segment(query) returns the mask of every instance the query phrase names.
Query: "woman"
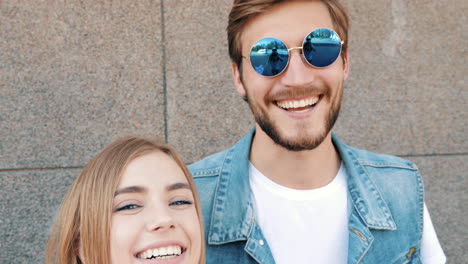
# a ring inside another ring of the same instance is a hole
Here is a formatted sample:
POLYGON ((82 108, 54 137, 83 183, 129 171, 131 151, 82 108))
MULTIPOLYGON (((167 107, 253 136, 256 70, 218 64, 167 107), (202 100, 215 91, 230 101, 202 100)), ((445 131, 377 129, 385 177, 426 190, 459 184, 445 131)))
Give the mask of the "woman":
POLYGON ((118 140, 107 147, 86 165, 66 195, 51 231, 46 257, 46 263, 82 263, 86 264, 149 263, 205 263, 202 218, 195 186, 189 172, 176 152, 168 146, 140 138, 130 137, 118 140))

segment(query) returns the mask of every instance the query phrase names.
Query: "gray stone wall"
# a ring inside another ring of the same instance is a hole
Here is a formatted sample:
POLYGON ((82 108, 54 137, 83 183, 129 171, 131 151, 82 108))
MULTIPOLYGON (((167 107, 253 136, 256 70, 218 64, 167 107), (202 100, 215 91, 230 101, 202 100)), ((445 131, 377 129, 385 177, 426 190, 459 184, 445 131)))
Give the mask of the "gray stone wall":
MULTIPOLYGON (((178 149, 188 163, 232 145, 253 126, 250 110, 236 93, 231 80, 225 30, 231 0, 152 0, 80 1, 76 0, 22 1, 0 1, 0 263, 41 263, 50 224, 65 192, 84 164, 103 147, 118 137, 129 134, 163 138, 178 149)), ((348 0, 346 4, 352 21, 350 45, 351 74, 345 89, 343 109, 334 131, 348 144, 373 151, 398 155, 416 162, 422 171, 426 188, 426 201, 443 247, 450 263, 464 263, 468 258, 466 241, 468 226, 466 220, 467 198, 468 145, 467 102, 468 90, 465 81, 467 36, 466 1, 348 0)))

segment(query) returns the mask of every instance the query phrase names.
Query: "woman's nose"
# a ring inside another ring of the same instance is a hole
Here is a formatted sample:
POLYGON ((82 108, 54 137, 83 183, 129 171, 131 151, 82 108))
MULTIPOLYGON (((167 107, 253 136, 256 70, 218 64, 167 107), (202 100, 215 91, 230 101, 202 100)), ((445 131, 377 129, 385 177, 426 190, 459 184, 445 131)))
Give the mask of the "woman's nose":
POLYGON ((146 218, 146 222, 147 230, 152 232, 153 231, 162 231, 167 230, 173 228, 175 228, 175 223, 173 215, 171 213, 169 208, 162 208, 158 209, 152 208, 154 209, 150 209, 146 218))

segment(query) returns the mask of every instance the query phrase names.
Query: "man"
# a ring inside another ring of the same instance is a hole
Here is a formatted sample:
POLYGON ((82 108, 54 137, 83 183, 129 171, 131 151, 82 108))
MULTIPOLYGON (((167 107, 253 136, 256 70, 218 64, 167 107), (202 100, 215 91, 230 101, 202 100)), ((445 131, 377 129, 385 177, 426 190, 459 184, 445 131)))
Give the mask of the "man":
POLYGON ((408 161, 388 155, 380 155, 349 147, 339 140, 331 131, 340 109, 344 83, 349 73, 348 44, 348 18, 342 6, 335 0, 310 1, 235 0, 229 17, 228 34, 229 48, 235 87, 248 103, 255 118, 256 126, 252 131, 231 148, 206 158, 190 166, 201 197, 207 245, 207 263, 444 263, 445 259, 423 201, 423 190, 421 177, 415 165, 408 161), (269 46, 273 46, 288 56, 289 63, 285 62, 278 71, 272 71, 268 64, 269 46))

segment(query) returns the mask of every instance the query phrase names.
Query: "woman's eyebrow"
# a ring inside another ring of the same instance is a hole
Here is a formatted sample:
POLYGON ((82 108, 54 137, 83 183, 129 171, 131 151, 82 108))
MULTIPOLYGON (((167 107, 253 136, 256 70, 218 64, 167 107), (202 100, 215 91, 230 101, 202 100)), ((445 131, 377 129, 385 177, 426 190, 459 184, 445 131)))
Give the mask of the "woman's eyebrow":
POLYGON ((191 190, 190 186, 186 183, 185 183, 179 182, 181 183, 175 183, 167 186, 166 189, 167 191, 171 191, 179 189, 186 189, 191 190))
POLYGON ((114 198, 115 197, 120 194, 129 193, 138 193, 145 192, 146 190, 146 188, 139 186, 130 186, 128 187, 122 188, 117 190, 114 194, 114 198))

